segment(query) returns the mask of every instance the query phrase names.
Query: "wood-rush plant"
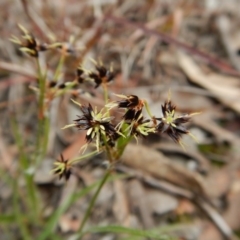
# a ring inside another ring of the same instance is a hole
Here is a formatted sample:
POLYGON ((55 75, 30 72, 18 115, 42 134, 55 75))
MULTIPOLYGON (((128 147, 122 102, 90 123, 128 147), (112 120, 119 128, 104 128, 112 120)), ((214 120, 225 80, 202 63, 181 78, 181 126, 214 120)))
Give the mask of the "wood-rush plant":
MULTIPOLYGON (((107 69, 102 65, 96 64, 96 72, 90 72, 82 69, 81 74, 86 73, 86 80, 81 75, 81 80, 83 83, 91 78, 96 84, 96 88, 102 86, 104 91, 105 105, 102 109, 93 108, 91 104, 85 105, 72 100, 78 106, 81 113, 74 121, 75 122, 62 128, 64 129, 73 127, 85 132, 86 145, 82 146, 85 152, 86 147, 91 143, 96 147, 96 153, 105 152, 109 163, 107 171, 90 203, 87 211, 80 227, 79 232, 81 232, 88 218, 97 198, 98 194, 110 175, 113 169, 115 164, 120 158, 125 148, 132 138, 147 137, 151 133, 157 133, 161 134, 166 133, 176 142, 182 145, 181 138, 183 134, 190 134, 185 125, 191 118, 192 114, 186 114, 178 116, 175 115, 176 106, 173 105, 169 98, 161 107, 160 111, 161 117, 156 117, 152 115, 147 102, 135 95, 115 95, 122 100, 114 101, 110 101, 108 98, 108 91, 107 84, 114 79, 114 75, 112 71, 107 69), (109 111, 113 108, 124 109, 121 119, 118 123, 114 122, 115 118, 114 111, 109 111), (147 119, 143 115, 143 109, 145 108, 148 115, 147 119)), ((69 161, 68 164, 62 158, 61 162, 58 161, 54 164, 58 165, 54 170, 55 173, 60 174, 60 178, 64 175, 67 180, 70 177, 69 170, 73 162, 69 161)), ((78 162, 76 159, 74 163, 78 162)))
MULTIPOLYGON (((86 222, 89 217, 99 193, 113 171, 115 164, 120 158, 129 142, 134 138, 147 137, 150 133, 167 134, 176 142, 182 145, 181 140, 182 135, 186 134, 190 134, 185 125, 191 118, 194 114, 175 115, 176 106, 172 104, 170 97, 159 109, 159 116, 153 116, 147 102, 135 95, 115 95, 120 99, 116 101, 109 100, 108 84, 114 80, 115 76, 112 66, 109 68, 105 67, 101 62, 94 62, 95 70, 89 70, 79 66, 76 70, 76 78, 71 82, 59 83, 62 68, 66 55, 73 52, 73 49, 68 49, 68 45, 61 43, 46 44, 41 43, 23 27, 19 26, 23 33, 22 40, 14 36, 11 40, 20 46, 20 50, 32 57, 36 59, 38 71, 38 81, 36 86, 30 87, 38 94, 39 110, 39 129, 37 139, 37 150, 40 154, 36 157, 42 159, 46 152, 48 133, 48 117, 49 108, 53 99, 66 93, 87 82, 92 82, 95 88, 103 87, 103 97, 105 101, 105 105, 100 109, 90 104, 86 105, 71 99, 79 108, 79 113, 70 125, 66 125, 63 129, 73 127, 85 132, 86 145, 80 146, 82 154, 78 157, 73 159, 65 159, 60 154, 61 158, 54 163, 55 167, 52 172, 61 178, 63 177, 67 180, 70 178, 74 165, 84 159, 104 152, 109 163, 106 172, 89 204, 88 208, 82 221, 79 230, 79 234, 81 235, 86 222), (39 62, 39 52, 43 51, 54 50, 61 49, 61 56, 55 73, 51 81, 47 81, 47 74, 42 71, 39 62), (83 154, 89 144, 94 145, 96 149, 88 154, 83 154), (122 114, 120 118, 115 116, 116 111, 122 114), (144 107, 148 116, 143 115, 144 107)), ((37 165, 40 161, 35 161, 37 165)))

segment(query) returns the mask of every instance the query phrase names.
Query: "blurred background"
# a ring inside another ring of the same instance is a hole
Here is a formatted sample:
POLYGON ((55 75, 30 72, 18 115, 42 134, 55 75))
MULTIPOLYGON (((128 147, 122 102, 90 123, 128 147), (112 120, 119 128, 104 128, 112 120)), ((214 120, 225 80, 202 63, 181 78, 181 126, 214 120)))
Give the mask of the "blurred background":
MULTIPOLYGON (((65 159, 79 155, 79 150, 84 143, 84 133, 71 130, 60 130, 64 125, 72 123, 79 111, 69 100, 74 96, 79 103, 86 101, 98 106, 102 106, 101 90, 90 86, 84 86, 55 99, 51 104, 49 112, 50 119, 47 152, 36 167, 26 156, 35 154, 33 146, 36 140, 38 116, 36 94, 34 90, 37 80, 37 68, 34 59, 21 52, 18 46, 8 40, 13 36, 21 37, 18 24, 22 25, 42 43, 59 42, 68 49, 60 79, 61 83, 72 82, 76 77, 76 67, 81 64, 88 68, 94 67, 90 59, 102 62, 106 66, 112 65, 116 74, 116 78, 109 88, 110 94, 133 94, 147 100, 155 116, 161 115, 161 106, 168 97, 169 93, 179 113, 202 112, 193 118, 188 127, 197 140, 196 142, 188 135, 183 138, 185 149, 172 141, 167 135, 152 135, 146 139, 140 139, 138 145, 135 140, 129 145, 117 167, 116 178, 105 185, 101 192, 87 226, 108 226, 112 224, 125 227, 157 232, 175 239, 198 240, 238 239, 240 235, 240 124, 239 118, 240 108, 240 0, 207 0, 203 1, 185 0, 65 0, 54 1, 0 0, 1 13, 0 18, 0 174, 0 230, 1 240, 18 239, 73 239, 79 227, 92 195, 93 184, 103 176, 105 170, 103 164, 105 158, 101 155, 83 162, 76 167, 68 182, 59 179, 50 172, 56 159, 62 153, 65 159), (32 216, 31 196, 31 189, 35 189, 39 211, 38 218, 32 216), (32 176, 31 187, 24 180, 24 175, 32 176)), ((39 61, 51 81, 60 58, 62 49, 39 54, 39 61)), ((155 239, 110 232, 99 233, 97 231, 84 235, 84 239, 112 240, 117 239, 155 239)))

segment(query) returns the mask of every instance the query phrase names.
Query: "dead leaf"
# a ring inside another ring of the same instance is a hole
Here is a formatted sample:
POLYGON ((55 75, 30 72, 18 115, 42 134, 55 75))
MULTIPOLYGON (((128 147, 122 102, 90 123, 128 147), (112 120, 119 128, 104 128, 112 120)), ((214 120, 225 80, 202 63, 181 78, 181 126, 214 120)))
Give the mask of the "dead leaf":
POLYGON ((130 181, 128 185, 129 194, 130 200, 131 205, 133 209, 137 209, 140 213, 141 219, 145 228, 150 228, 154 226, 153 218, 152 220, 151 214, 152 215, 150 210, 149 207, 150 207, 147 203, 146 194, 145 190, 142 185, 138 180, 134 179, 135 180, 130 181))
POLYGON ((161 153, 147 147, 133 144, 129 144, 126 148, 123 154, 122 159, 123 163, 129 166, 147 173, 156 178, 166 180, 176 185, 187 189, 193 192, 202 196, 206 196, 206 192, 202 183, 203 180, 200 175, 194 172, 189 171, 181 166, 173 165, 169 159, 161 153))
POLYGON ((218 74, 214 73, 210 73, 206 74, 201 69, 188 55, 180 51, 177 52, 177 57, 179 64, 182 69, 186 74, 191 81, 207 89, 215 95, 222 103, 240 113, 240 101, 239 103, 240 95, 240 84, 239 79, 232 77, 218 74))
POLYGON ((120 180, 116 180, 113 184, 114 184, 114 188, 113 189, 114 193, 114 197, 113 212, 118 222, 122 225, 126 227, 130 227, 130 223, 129 219, 130 215, 128 199, 127 198, 125 184, 127 184, 120 180))

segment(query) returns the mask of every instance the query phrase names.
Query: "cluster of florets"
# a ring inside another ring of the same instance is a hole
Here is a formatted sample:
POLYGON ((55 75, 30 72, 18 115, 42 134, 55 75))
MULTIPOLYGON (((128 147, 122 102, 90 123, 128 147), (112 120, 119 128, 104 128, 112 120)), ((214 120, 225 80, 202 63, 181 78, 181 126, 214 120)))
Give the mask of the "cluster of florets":
POLYGON ((22 38, 23 39, 20 39, 14 36, 12 36, 11 41, 19 45, 21 51, 25 52, 31 56, 36 58, 39 56, 39 52, 44 51, 45 51, 48 49, 48 45, 44 43, 40 43, 34 36, 34 35, 28 32, 23 26, 19 25, 20 28, 23 33, 22 38))
MULTIPOLYGON (((85 69, 81 64, 76 70, 76 78, 69 81, 60 82, 59 79, 60 74, 56 75, 51 79, 47 79, 46 91, 47 93, 46 95, 51 99, 55 97, 60 95, 66 91, 70 91, 74 95, 78 94, 82 92, 80 88, 76 90, 78 87, 78 85, 86 82, 92 82, 96 85, 93 87, 97 88, 100 86, 105 86, 114 80, 116 74, 113 70, 112 65, 108 68, 103 65, 101 61, 97 62, 93 60, 95 67, 95 69, 90 71, 85 69)), ((76 55, 78 48, 73 46, 73 38, 69 38, 69 42, 64 42, 44 43, 40 42, 35 36, 21 25, 18 25, 22 33, 21 39, 13 35, 10 40, 19 46, 19 50, 25 53, 34 58, 39 59, 39 53, 44 51, 53 50, 55 49, 60 50, 62 56, 71 55, 76 55)), ((32 89, 38 92, 40 90, 32 86, 32 89)))
POLYGON ((66 181, 67 180, 69 179, 72 172, 71 167, 72 169, 71 163, 67 160, 69 159, 64 159, 63 155, 61 154, 60 156, 60 160, 58 160, 53 164, 56 166, 53 170, 52 169, 53 173, 58 174, 60 179, 63 177, 64 177, 66 181))
POLYGON ((90 143, 95 140, 97 149, 99 150, 101 146, 103 146, 106 144, 112 143, 117 139, 118 135, 118 134, 113 124, 111 123, 112 117, 108 117, 108 112, 106 110, 104 114, 104 109, 102 109, 99 113, 96 108, 94 111, 90 103, 88 106, 80 105, 80 109, 82 113, 82 115, 80 116, 76 116, 78 117, 75 121, 74 119, 75 125, 79 130, 87 130, 86 135, 86 143, 90 143))
MULTIPOLYGON (((181 139, 184 134, 190 134, 185 125, 191 118, 192 114, 185 114, 178 116, 175 115, 176 107, 169 99, 162 105, 159 113, 162 117, 155 117, 150 114, 146 119, 143 115, 144 106, 149 114, 148 103, 135 95, 117 95, 121 100, 108 103, 102 110, 93 109, 92 105, 90 103, 88 106, 82 105, 74 101, 80 108, 81 114, 74 120, 74 124, 67 125, 66 127, 76 127, 77 129, 86 131, 86 144, 83 146, 87 147, 89 143, 94 143, 98 151, 102 151, 105 147, 113 149, 116 148, 119 138, 129 138, 134 137, 136 140, 140 137, 146 137, 151 133, 161 134, 165 133, 177 143, 181 144, 181 139), (113 123, 114 117, 110 115, 112 108, 125 109, 120 120, 113 123)), ((62 170, 61 173, 65 174, 62 170)))
POLYGON ((23 34, 21 38, 15 37, 17 36, 12 36, 10 40, 20 46, 21 47, 19 49, 23 52, 27 53, 28 55, 32 57, 37 58, 39 57, 39 52, 46 51, 52 49, 60 49, 63 54, 68 55, 75 55, 77 49, 75 49, 72 45, 73 38, 72 40, 72 38, 68 41, 70 42, 65 42, 43 43, 38 40, 33 34, 29 32, 26 28, 19 24, 18 26, 23 34))
POLYGON ((100 62, 97 62, 93 60, 95 66, 95 70, 87 71, 83 66, 79 66, 77 69, 77 80, 79 83, 83 83, 87 81, 93 81, 95 85, 95 88, 97 88, 101 85, 105 87, 106 85, 114 80, 116 74, 113 70, 113 67, 107 68, 100 62))
POLYGON ((110 145, 113 146, 120 136, 127 137, 132 136, 136 138, 141 137, 145 137, 152 133, 167 133, 174 141, 179 143, 183 134, 188 134, 189 132, 184 124, 188 122, 192 115, 190 114, 186 114, 179 116, 175 116, 175 111, 176 107, 172 104, 170 100, 166 101, 161 107, 161 113, 162 117, 155 117, 149 116, 149 118, 145 118, 142 113, 143 109, 146 105, 146 102, 135 95, 131 95, 127 96, 123 95, 116 95, 123 99, 109 103, 100 111, 96 109, 94 110, 91 104, 87 106, 74 102, 79 105, 82 114, 77 116, 77 119, 74 120, 74 124, 71 124, 65 127, 75 127, 79 130, 86 130, 86 143, 95 142, 97 149, 100 150, 105 145, 111 143, 110 145), (121 120, 116 124, 113 123, 114 116, 110 116, 110 110, 115 107, 125 110, 121 120))

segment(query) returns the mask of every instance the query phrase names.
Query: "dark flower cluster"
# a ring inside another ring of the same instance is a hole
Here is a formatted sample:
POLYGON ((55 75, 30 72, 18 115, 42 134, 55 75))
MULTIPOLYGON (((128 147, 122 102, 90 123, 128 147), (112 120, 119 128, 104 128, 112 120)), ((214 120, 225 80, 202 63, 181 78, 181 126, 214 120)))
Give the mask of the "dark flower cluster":
POLYGON ((60 160, 58 160, 53 164, 56 165, 56 168, 52 170, 54 174, 60 175, 59 176, 60 180, 63 176, 64 177, 66 181, 67 180, 69 179, 72 172, 71 169, 71 164, 68 160, 68 159, 65 160, 62 154, 60 156, 60 160))
POLYGON ((108 113, 103 113, 102 111, 98 112, 97 110, 94 111, 90 103, 88 106, 80 105, 80 109, 82 113, 83 114, 73 121, 75 122, 75 126, 80 130, 87 130, 86 137, 86 142, 89 143, 93 141, 95 138, 96 142, 96 146, 98 150, 99 149, 103 142, 112 142, 116 140, 118 136, 118 134, 114 126, 111 122, 112 118, 107 116, 108 113))
POLYGON ((118 95, 118 96, 124 99, 122 100, 117 102, 118 109, 119 108, 127 109, 126 110, 126 112, 123 117, 126 122, 132 122, 133 120, 137 120, 139 116, 142 112, 143 106, 144 108, 144 101, 138 98, 138 96, 134 95, 125 96, 123 95, 118 95))
POLYGON ((138 115, 139 115, 136 120, 135 119, 131 125, 130 124, 131 128, 130 134, 134 136, 137 140, 137 137, 141 136, 142 137, 146 137, 149 133, 153 133, 155 132, 155 128, 151 125, 153 124, 150 125, 151 120, 149 119, 144 119, 144 118, 141 112, 138 112, 137 116, 138 115))
POLYGON ((87 80, 93 80, 95 84, 95 88, 97 88, 101 85, 106 86, 106 85, 114 80, 116 74, 115 73, 111 67, 108 69, 104 66, 101 64, 94 61, 95 66, 95 70, 93 71, 89 71, 83 68, 82 66, 78 67, 77 72, 77 79, 79 83, 82 83, 87 80))
POLYGON ((159 134, 165 133, 169 135, 175 142, 180 143, 180 140, 183 134, 189 134, 189 132, 184 124, 188 122, 193 114, 186 114, 179 116, 175 116, 176 105, 175 107, 170 100, 165 101, 165 102, 161 107, 162 117, 154 117, 150 116, 152 119, 144 119, 142 114, 142 110, 145 105, 145 101, 140 99, 135 95, 123 96, 125 95, 116 95, 124 100, 122 100, 109 104, 109 107, 116 107, 126 109, 122 122, 118 125, 121 127, 124 122, 129 124, 130 133, 135 137, 142 136, 146 136, 150 133, 161 133, 159 134))
POLYGON ((106 84, 114 80, 115 75, 112 69, 108 69, 102 65, 98 64, 96 64, 96 71, 94 72, 90 72, 89 74, 89 78, 93 79, 96 85, 95 84, 95 88, 97 88, 102 84, 106 84))
POLYGON ((22 40, 14 36, 11 39, 11 41, 19 45, 21 51, 25 52, 31 56, 36 58, 39 56, 39 52, 41 51, 45 51, 48 49, 48 45, 44 43, 39 43, 36 38, 23 27, 24 26, 19 25, 19 27, 23 33, 22 40))
POLYGON ((108 106, 111 110, 112 107, 117 107, 120 109, 125 109, 125 113, 124 113, 122 121, 118 124, 118 128, 121 129, 121 128, 124 123, 129 125, 128 126, 127 130, 126 128, 127 134, 126 132, 127 136, 131 135, 135 137, 136 138, 142 136, 142 137, 146 137, 149 133, 154 132, 155 132, 155 128, 154 125, 150 119, 144 119, 142 112, 145 102, 137 96, 135 95, 127 95, 129 96, 121 95, 116 95, 121 98, 123 99, 119 101, 118 101, 108 104, 108 106))
POLYGON ((173 103, 169 100, 162 105, 162 111, 163 117, 159 118, 155 118, 159 121, 159 123, 156 127, 156 131, 160 133, 167 133, 175 142, 179 143, 181 138, 183 134, 188 134, 189 132, 185 126, 183 124, 187 123, 190 119, 193 114, 185 114, 181 116, 175 116, 175 114, 176 106, 172 104, 173 103))

